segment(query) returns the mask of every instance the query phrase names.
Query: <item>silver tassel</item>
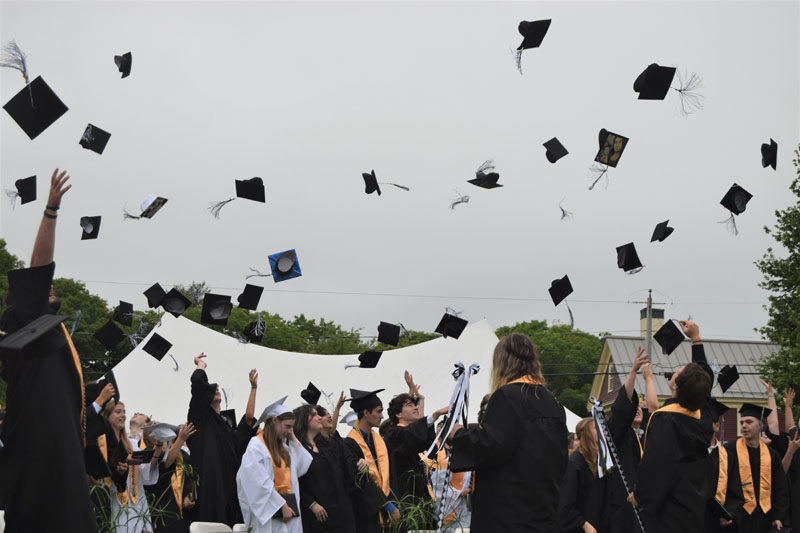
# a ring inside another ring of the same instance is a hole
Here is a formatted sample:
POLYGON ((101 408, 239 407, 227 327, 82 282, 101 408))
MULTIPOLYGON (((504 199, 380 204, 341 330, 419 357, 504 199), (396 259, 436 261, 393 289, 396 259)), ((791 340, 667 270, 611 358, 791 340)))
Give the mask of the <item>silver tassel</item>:
POLYGON ((738 236, 739 232, 736 223, 735 216, 732 212, 728 219, 717 222, 720 224, 725 224, 728 232, 734 236, 738 236))
POLYGON ((235 199, 235 197, 232 197, 226 200, 218 202, 212 202, 208 208, 209 212, 211 213, 213 217, 218 219, 220 216, 220 212, 223 207, 235 199))

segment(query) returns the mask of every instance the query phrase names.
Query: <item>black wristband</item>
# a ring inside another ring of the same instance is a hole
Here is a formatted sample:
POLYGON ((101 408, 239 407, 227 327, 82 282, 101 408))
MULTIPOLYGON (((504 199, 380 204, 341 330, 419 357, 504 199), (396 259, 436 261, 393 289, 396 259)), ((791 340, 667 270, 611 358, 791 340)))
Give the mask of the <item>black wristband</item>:
POLYGON ((57 212, 60 207, 61 206, 56 206, 46 205, 46 209, 48 209, 55 212, 56 210, 57 212))
POLYGON ((50 219, 56 219, 57 217, 57 215, 52 215, 44 211, 43 214, 46 217, 50 219))

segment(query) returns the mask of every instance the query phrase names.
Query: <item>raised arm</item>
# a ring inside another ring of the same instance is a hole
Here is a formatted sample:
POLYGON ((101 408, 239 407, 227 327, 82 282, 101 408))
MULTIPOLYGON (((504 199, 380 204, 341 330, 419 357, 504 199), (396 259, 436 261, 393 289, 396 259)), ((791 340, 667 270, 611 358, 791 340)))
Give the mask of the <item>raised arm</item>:
POLYGON ((173 442, 168 451, 165 461, 165 468, 170 468, 179 455, 182 447, 186 442, 196 431, 194 425, 190 423, 181 425, 177 437, 173 442))
POLYGON ((767 408, 771 410, 770 414, 767 417, 767 430, 774 435, 780 435, 780 427, 778 417, 777 406, 774 393, 774 390, 771 383, 767 383, 762 379, 760 379, 761 383, 765 387, 767 396, 767 408))
POLYGON ((794 427, 795 423, 792 410, 794 397, 795 397, 795 390, 788 388, 784 390, 784 397, 785 415, 784 430, 788 433, 791 428, 794 427))
POLYGON ((57 212, 60 206, 62 196, 72 187, 66 183, 69 179, 66 171, 58 172, 59 169, 55 169, 51 177, 51 181, 48 199, 36 238, 34 245, 30 263, 30 268, 46 265, 53 262, 54 252, 57 212))
POLYGON ((345 404, 345 395, 344 391, 341 391, 340 396, 338 400, 332 413, 332 419, 334 431, 335 432, 339 419, 341 407, 345 404))
POLYGON ((659 407, 658 397, 657 395, 651 363, 647 363, 642 366, 642 372, 645 382, 645 394, 646 406, 649 412, 652 413, 656 411, 659 407))
POLYGON ((624 384, 625 392, 627 397, 631 398, 634 392, 635 383, 635 379, 639 369, 645 363, 649 362, 649 355, 644 353, 644 349, 640 346, 638 349, 631 369, 624 384))
POLYGON ((406 370, 404 373, 404 377, 407 384, 409 388, 408 394, 413 398, 417 398, 419 411, 420 416, 425 416, 424 411, 424 405, 425 397, 419 392, 420 386, 415 383, 411 374, 406 370))
POLYGON ((258 374, 257 369, 252 369, 249 374, 249 379, 251 387, 245 413, 245 419, 248 425, 252 426, 255 421, 255 415, 254 417, 255 409, 258 374))

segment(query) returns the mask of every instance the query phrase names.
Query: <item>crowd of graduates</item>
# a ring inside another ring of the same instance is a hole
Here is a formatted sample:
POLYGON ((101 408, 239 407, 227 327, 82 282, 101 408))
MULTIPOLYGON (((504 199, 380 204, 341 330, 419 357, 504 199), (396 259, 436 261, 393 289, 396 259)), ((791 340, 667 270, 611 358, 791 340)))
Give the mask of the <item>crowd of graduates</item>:
POLYGON ((741 438, 725 443, 718 441, 720 415, 729 408, 709 395, 716 375, 707 364, 698 325, 686 320, 679 323, 692 345, 692 361, 670 378, 672 397, 659 406, 648 356, 641 349, 607 416, 581 420, 574 436, 567 433, 565 410, 547 389, 535 347, 525 334, 503 336, 493 351, 490 393, 483 400, 476 425, 442 424, 459 413, 446 405, 426 415, 424 397, 410 374, 404 376, 409 391, 394 395, 385 410, 377 390, 342 392, 332 413, 317 404, 321 394, 311 384, 301 395, 307 403, 294 409, 284 405, 286 396, 267 405, 256 419, 258 371, 249 372, 251 390, 243 417, 221 410, 221 389, 209 379, 206 354, 198 354, 190 383, 191 395, 186 422, 175 426, 152 419, 159 415, 129 414, 112 374, 97 382, 84 383, 79 355, 58 315, 58 297, 52 288, 56 218, 69 176, 55 172, 29 267, 9 272, 8 307, 0 319, 0 375, 7 384, 7 404, 0 432, 0 502, 8 532, 39 531, 187 532, 192 522, 243 523, 251 532, 382 532, 426 529, 550 533, 585 532, 752 532, 787 531, 800 511, 800 469, 796 455, 800 442, 791 412, 794 393, 786 391, 786 425, 779 427, 773 390, 767 384, 768 408, 745 403, 740 410, 741 438), (633 386, 639 371, 647 384, 643 401, 633 386), (348 401, 352 411, 340 417, 340 411, 348 401), (453 430, 437 434, 437 422, 453 430), (340 422, 351 428, 339 433, 340 422))

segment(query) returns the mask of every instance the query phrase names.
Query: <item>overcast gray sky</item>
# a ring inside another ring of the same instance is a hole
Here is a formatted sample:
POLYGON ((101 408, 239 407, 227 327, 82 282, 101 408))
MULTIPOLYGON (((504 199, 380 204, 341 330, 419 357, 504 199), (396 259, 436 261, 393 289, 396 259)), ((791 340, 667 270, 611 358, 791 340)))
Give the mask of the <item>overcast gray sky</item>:
MULTIPOLYGON (((71 110, 31 142, 4 111, 0 120, 2 188, 32 174, 39 175, 39 200, 12 210, 2 198, 0 234, 12 252, 28 260, 53 167, 69 169, 74 185, 60 210, 56 256, 57 275, 80 279, 112 304, 122 298, 144 308, 146 286, 204 280, 217 292, 238 296, 250 267, 267 270, 267 255, 296 247, 304 276, 277 284, 267 277, 260 308, 286 316, 324 317, 372 336, 379 321, 403 322, 409 328, 432 331, 447 305, 471 321, 485 317, 496 326, 534 319, 569 321, 565 306, 553 307, 547 291, 551 281, 568 273, 576 292, 569 299, 579 329, 637 334, 639 301, 652 287, 672 318, 694 317, 708 338, 753 338, 766 320, 766 293, 757 287, 761 275, 753 264, 772 243, 761 228, 774 223, 774 211, 791 204, 792 152, 800 139, 800 10, 797 2, 637 2, 393 3, 1 2, 1 41, 15 40, 27 53, 32 77, 42 75, 71 110), (706 108, 688 117, 680 116, 674 91, 663 101, 637 101, 633 80, 652 61, 702 75, 706 108), (607 185, 587 190, 600 127, 631 138, 607 185), (523 76, 515 69, 512 50, 519 44, 518 21, 549 18, 553 22, 541 48, 523 52, 523 76), (735 238, 718 222, 728 217, 719 201, 734 181, 753 193, 735 238), (234 195, 234 179, 264 178, 267 204, 240 199, 225 207, 218 221, 207 212, 208 203, 234 195), (170 200, 152 220, 122 221, 123 205, 133 211, 150 192, 170 200), (494 157, 504 188, 485 191, 467 183, 481 162, 494 157), (616 267, 615 247, 633 241, 646 269, 630 277, 616 267), (113 134, 102 156, 81 148, 77 142, 88 122, 113 134), (382 196, 365 196, 361 174, 374 168, 380 180, 409 185, 410 193, 386 185, 382 196), (556 135, 571 153, 554 165, 546 161, 541 144, 556 135), (760 145, 773 137, 779 144, 777 172, 761 168, 760 145), (99 239, 80 241, 80 216, 103 215, 99 239), (654 226, 667 218, 676 231, 664 243, 648 243, 654 226), (112 56, 132 51, 132 74, 121 80, 112 56), (448 209, 456 190, 470 196, 470 203, 448 209), (560 199, 575 219, 560 222, 560 199)), ((18 72, 3 69, 1 94, 3 104, 25 85, 18 72)))

